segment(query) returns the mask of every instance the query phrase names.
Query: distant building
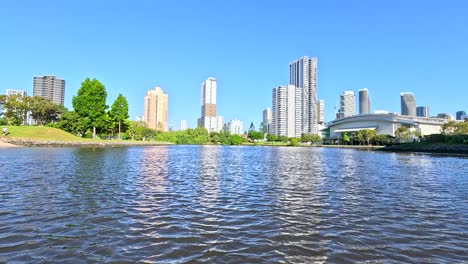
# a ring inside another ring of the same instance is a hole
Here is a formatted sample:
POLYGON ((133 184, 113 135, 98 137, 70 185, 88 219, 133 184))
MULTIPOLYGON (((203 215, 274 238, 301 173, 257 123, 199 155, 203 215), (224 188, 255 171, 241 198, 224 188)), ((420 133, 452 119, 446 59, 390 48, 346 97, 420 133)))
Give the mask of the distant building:
POLYGON ((437 118, 439 118, 447 120, 452 120, 452 116, 448 113, 439 113, 438 115, 437 113, 437 118))
POLYGON ((181 120, 180 123, 180 129, 178 130, 182 130, 180 131, 185 130, 187 129, 187 124, 186 120, 181 120))
POLYGON ((206 128, 208 132, 218 132, 222 130, 223 125, 223 121, 222 117, 217 117, 216 101, 217 85, 216 78, 210 77, 202 83, 201 88, 201 116, 198 120, 198 126, 206 128))
POLYGON ((325 123, 325 115, 324 111, 325 104, 324 100, 319 100, 317 106, 317 123, 319 126, 317 127, 321 128, 325 123))
POLYGON ((138 122, 143 122, 144 121, 144 117, 142 116, 136 116, 135 121, 138 122))
POLYGON ((355 114, 355 95, 353 91, 346 91, 341 94, 340 99, 340 117, 345 117, 354 116, 355 114))
POLYGON ((429 107, 425 106, 420 106, 416 108, 416 115, 419 117, 428 117, 430 116, 429 111, 429 107))
POLYGON ((395 131, 400 127, 405 127, 410 131, 416 131, 420 132, 422 136, 427 135, 440 133, 443 125, 447 122, 447 120, 440 118, 412 117, 414 116, 400 115, 397 113, 392 113, 388 114, 373 114, 353 116, 334 120, 328 123, 327 131, 329 129, 329 134, 328 139, 336 140, 344 137, 344 133, 350 134, 364 129, 375 130, 377 134, 384 134, 395 137, 395 131))
POLYGON ((389 114, 389 111, 385 110, 375 110, 374 109, 373 114, 389 114))
POLYGON ((409 92, 404 92, 400 94, 401 102, 401 115, 414 116, 416 116, 416 103, 415 98, 413 93, 409 92))
POLYGON ((164 131, 168 131, 168 125, 167 121, 168 113, 168 95, 158 86, 153 90, 148 90, 145 96, 144 101, 144 121, 148 126, 150 128, 164 131))
POLYGON ((18 95, 22 97, 26 97, 27 96, 27 92, 23 90, 16 90, 10 89, 6 89, 6 96, 18 95))
POLYGON ((272 119, 272 113, 269 107, 267 107, 263 112, 263 132, 266 133, 271 133, 272 119))
POLYGON ((464 120, 464 116, 466 116, 466 112, 464 111, 460 111, 456 112, 456 120, 464 120))
POLYGON ((359 114, 361 115, 370 113, 370 100, 368 90, 369 89, 365 88, 359 90, 359 114))
POLYGON ((297 104, 301 103, 301 111, 300 116, 301 120, 301 132, 295 132, 300 135, 303 133, 308 134, 318 134, 317 101, 317 58, 315 57, 309 58, 308 56, 304 56, 290 63, 290 67, 289 84, 299 88, 301 93, 300 100, 295 103, 297 104))
POLYGON ((54 76, 34 76, 33 91, 33 96, 39 96, 48 99, 54 103, 64 105, 65 81, 54 76))
POLYGON ((237 119, 233 119, 235 120, 231 120, 228 124, 228 129, 231 134, 236 134, 240 135, 244 133, 243 123, 239 120, 237 119))
POLYGON ((288 85, 286 86, 280 86, 272 89, 272 133, 278 136, 297 137, 301 137, 303 131, 302 128, 302 89, 293 85, 288 85))

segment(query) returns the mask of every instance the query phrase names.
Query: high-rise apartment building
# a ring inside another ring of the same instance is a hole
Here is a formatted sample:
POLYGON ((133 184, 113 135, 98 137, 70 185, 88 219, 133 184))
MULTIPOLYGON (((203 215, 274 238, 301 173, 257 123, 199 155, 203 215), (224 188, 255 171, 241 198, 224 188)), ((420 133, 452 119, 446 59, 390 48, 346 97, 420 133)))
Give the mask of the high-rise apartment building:
POLYGON ((324 125, 325 121, 325 117, 324 108, 325 105, 324 100, 319 100, 317 106, 317 123, 320 125, 324 125))
POLYGON ((341 117, 345 117, 354 116, 355 114, 355 95, 353 91, 344 91, 340 96, 340 111, 341 117))
POLYGON ((272 113, 269 107, 267 107, 263 112, 263 132, 266 133, 271 133, 272 119, 272 113))
POLYGON ((401 100, 401 115, 416 116, 416 103, 415 98, 413 93, 409 92, 403 92, 400 94, 401 100))
POLYGON ((6 89, 6 96, 18 95, 22 97, 23 97, 27 96, 27 92, 23 90, 16 90, 10 89, 6 89))
POLYGON ((144 121, 148 126, 150 128, 158 130, 167 131, 168 129, 168 125, 167 121, 168 115, 168 95, 158 86, 153 90, 148 90, 145 96, 144 101, 144 121))
POLYGON ((452 120, 452 116, 448 113, 439 113, 438 115, 437 113, 437 118, 440 118, 448 120, 452 120))
POLYGON ((217 83, 215 78, 210 77, 202 83, 201 88, 201 116, 198 120, 198 126, 206 128, 208 132, 218 132, 222 130, 223 126, 223 119, 221 116, 217 117, 216 107, 216 103, 217 83))
POLYGON ((466 112, 464 111, 460 111, 456 112, 456 120, 464 120, 464 116, 466 116, 466 112))
POLYGON ((302 118, 301 125, 302 133, 309 134, 318 134, 317 115, 317 58, 315 57, 310 58, 306 56, 290 63, 290 67, 289 84, 301 89, 301 114, 302 118))
POLYGON ((180 129, 178 130, 182 130, 180 131, 185 130, 187 129, 187 124, 186 120, 181 120, 180 123, 180 129))
POLYGON ((237 119, 233 119, 235 120, 231 120, 228 124, 228 129, 231 134, 236 134, 240 135, 244 133, 243 123, 239 120, 237 119))
POLYGON ((368 90, 369 89, 365 88, 359 90, 359 114, 361 115, 366 114, 370 114, 370 100, 368 90))
POLYGON ((272 89, 272 133, 278 136, 297 137, 297 138, 301 137, 302 133, 302 88, 296 87, 292 84, 287 86, 280 86, 272 89))
POLYGON ((34 78, 33 89, 33 96, 39 96, 48 99, 53 102, 59 104, 64 105, 65 81, 62 79, 57 78, 54 76, 38 76, 34 78))
POLYGON ((431 116, 429 114, 429 107, 425 106, 420 106, 416 108, 416 116, 421 117, 427 117, 431 116))

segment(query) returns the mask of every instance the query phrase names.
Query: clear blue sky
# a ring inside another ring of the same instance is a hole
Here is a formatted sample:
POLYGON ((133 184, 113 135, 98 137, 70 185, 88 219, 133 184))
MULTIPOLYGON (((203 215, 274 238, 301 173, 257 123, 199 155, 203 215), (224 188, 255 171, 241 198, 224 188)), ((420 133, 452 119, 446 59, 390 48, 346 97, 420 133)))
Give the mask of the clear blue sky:
POLYGON ((0 93, 8 89, 24 89, 32 93, 33 75, 55 75, 66 80, 65 105, 70 109, 72 97, 86 77, 97 78, 107 87, 109 106, 120 92, 128 98, 131 119, 143 114, 143 98, 146 91, 159 85, 169 94, 169 119, 177 130, 181 119, 186 119, 192 128, 200 114, 200 83, 211 75, 218 80, 218 112, 227 121, 238 117, 247 126, 252 120, 258 128, 264 108, 271 105, 271 88, 288 82, 289 62, 305 55, 318 57, 318 97, 325 100, 327 122, 333 118, 335 105, 342 91, 369 88, 372 110, 400 111, 400 91, 411 91, 415 93, 417 105, 429 105, 432 116, 443 111, 454 115, 456 110, 468 110, 468 1, 235 1, 194 0, 190 1, 3 1, 0 5, 0 93))

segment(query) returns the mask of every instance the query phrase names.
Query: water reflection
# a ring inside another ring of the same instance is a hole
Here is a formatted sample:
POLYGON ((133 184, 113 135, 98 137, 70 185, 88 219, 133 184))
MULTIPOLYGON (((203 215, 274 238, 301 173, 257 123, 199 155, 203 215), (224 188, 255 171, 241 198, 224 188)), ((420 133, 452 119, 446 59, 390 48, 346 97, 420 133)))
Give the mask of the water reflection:
POLYGON ((0 151, 0 169, 7 172, 0 176, 0 262, 38 263, 47 260, 53 262, 135 262, 166 263, 170 262, 231 263, 300 263, 323 262, 340 263, 363 262, 439 262, 458 263, 466 261, 468 210, 466 206, 468 178, 468 158, 383 153, 336 149, 265 147, 173 146, 105 149, 43 148, 22 148, 0 151))

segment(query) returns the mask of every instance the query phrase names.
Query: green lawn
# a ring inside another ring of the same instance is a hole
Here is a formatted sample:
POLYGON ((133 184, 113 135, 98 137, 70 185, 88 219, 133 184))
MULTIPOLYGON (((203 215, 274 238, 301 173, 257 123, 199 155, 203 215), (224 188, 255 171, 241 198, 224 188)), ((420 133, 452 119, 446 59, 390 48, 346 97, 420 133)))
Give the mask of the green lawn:
POLYGON ((8 132, 8 137, 17 138, 23 138, 35 140, 47 140, 68 141, 83 141, 87 140, 73 135, 62 130, 54 128, 41 126, 7 126, 8 132))

